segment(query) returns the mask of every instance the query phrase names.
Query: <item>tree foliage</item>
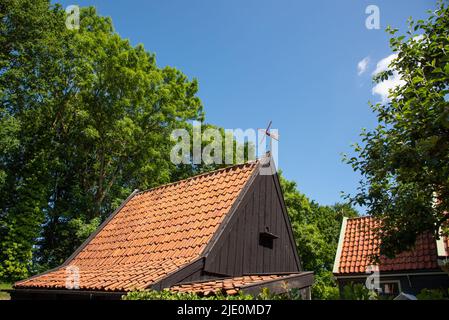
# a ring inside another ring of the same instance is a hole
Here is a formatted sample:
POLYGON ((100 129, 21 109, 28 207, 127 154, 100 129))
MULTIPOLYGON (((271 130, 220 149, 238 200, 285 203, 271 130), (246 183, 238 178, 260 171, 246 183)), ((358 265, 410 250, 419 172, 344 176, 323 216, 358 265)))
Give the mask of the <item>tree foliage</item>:
POLYGON ((417 300, 449 300, 449 289, 444 290, 442 289, 426 289, 426 288, 419 291, 421 292, 416 295, 417 300))
MULTIPOLYGON (((54 5, 48 0, 0 0, 0 252, 0 280, 13 281, 61 264, 134 189, 146 189, 187 177, 222 166, 198 164, 175 165, 170 160, 170 151, 175 143, 170 137, 173 129, 185 129, 192 133, 192 121, 200 121, 204 130, 217 127, 204 123, 203 105, 197 95, 198 83, 173 67, 157 67, 155 56, 141 45, 133 46, 115 32, 110 18, 98 16, 93 7, 81 8, 79 30, 70 30, 65 26, 66 14, 59 4, 54 5)), ((237 146, 235 139, 232 146, 248 150, 248 145, 237 146)), ((224 138, 224 129, 219 131, 224 138)))
POLYGON ((308 199, 305 195, 298 191, 296 183, 286 179, 280 174, 280 179, 287 210, 291 221, 296 244, 299 249, 299 254, 304 270, 315 272, 315 282, 312 292, 313 298, 324 299, 330 299, 338 297, 338 290, 335 286, 332 273, 333 265, 338 244, 341 225, 343 217, 355 217, 358 215, 357 211, 348 204, 336 204, 332 206, 322 206, 315 202, 308 199))
POLYGON ((11 280, 26 277, 33 268, 37 271, 58 265, 79 245, 82 240, 136 188, 143 189, 169 182, 181 175, 191 175, 202 168, 177 167, 170 162, 169 157, 171 147, 170 134, 174 128, 189 128, 192 120, 204 121, 201 102, 197 96, 198 84, 173 67, 157 67, 154 54, 147 52, 142 45, 133 46, 115 32, 110 19, 98 16, 93 7, 81 9, 80 30, 70 30, 65 27, 66 14, 62 8, 45 0, 0 1, 0 262, 0 278, 11 280))
POLYGON ((341 299, 344 300, 378 300, 379 298, 378 294, 373 290, 370 290, 365 286, 361 283, 351 283, 344 286, 341 295, 341 299))
POLYGON ((362 132, 362 145, 355 145, 356 157, 347 158, 348 163, 363 176, 358 193, 352 197, 353 201, 368 208, 368 213, 382 221, 381 236, 381 254, 392 256, 413 246, 418 235, 429 231, 439 237, 449 218, 449 145, 449 9, 446 1, 440 1, 436 11, 430 12, 427 20, 409 21, 409 29, 405 35, 396 36, 398 30, 390 28, 386 29, 392 36, 390 43, 392 49, 397 56, 390 65, 390 69, 375 76, 374 80, 378 82, 388 79, 396 71, 404 83, 391 91, 389 101, 371 106, 378 119, 378 125, 374 130, 362 132))

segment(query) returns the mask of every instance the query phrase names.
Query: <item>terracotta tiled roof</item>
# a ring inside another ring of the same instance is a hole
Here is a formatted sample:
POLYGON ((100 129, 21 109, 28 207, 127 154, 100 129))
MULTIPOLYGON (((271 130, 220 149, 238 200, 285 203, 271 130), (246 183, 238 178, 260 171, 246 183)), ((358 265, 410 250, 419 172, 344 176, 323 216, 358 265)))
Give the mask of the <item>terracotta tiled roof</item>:
POLYGON ((283 280, 281 279, 294 275, 292 274, 285 274, 281 275, 252 275, 229 278, 219 279, 199 282, 185 283, 173 286, 170 289, 170 291, 177 292, 189 292, 202 294, 207 296, 213 294, 220 292, 224 294, 231 295, 236 294, 243 287, 250 285, 256 285, 262 284, 269 281, 276 280, 283 280))
MULTIPOLYGON (((336 258, 337 268, 333 273, 340 274, 365 273, 368 266, 373 265, 372 257, 379 254, 379 236, 373 231, 378 225, 378 221, 371 217, 360 217, 346 220, 346 228, 343 232, 344 237, 341 244, 341 256, 336 258)), ((398 254, 395 258, 391 259, 381 256, 377 267, 380 272, 385 271, 397 271, 431 269, 438 269, 438 260, 436 242, 435 237, 430 234, 425 234, 418 237, 414 249, 409 251, 398 254)))
POLYGON ((45 274, 16 283, 15 288, 39 287, 44 288, 66 288, 66 268, 73 266, 79 267, 79 281, 80 289, 89 290, 126 291, 145 288, 185 265, 191 263, 200 256, 239 194, 257 166, 255 162, 219 170, 136 194, 118 212, 80 252, 64 266, 45 274))

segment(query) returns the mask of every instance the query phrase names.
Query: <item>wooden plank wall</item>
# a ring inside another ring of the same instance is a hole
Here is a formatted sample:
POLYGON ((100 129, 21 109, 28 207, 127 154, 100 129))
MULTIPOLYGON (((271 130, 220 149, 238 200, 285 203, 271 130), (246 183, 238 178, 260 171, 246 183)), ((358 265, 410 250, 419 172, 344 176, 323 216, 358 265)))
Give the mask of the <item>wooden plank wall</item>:
POLYGON ((283 212, 274 181, 275 177, 259 175, 246 195, 216 246, 206 259, 205 271, 233 276, 245 274, 256 273, 295 272, 300 271, 295 259, 295 253, 296 247, 292 246, 283 212), (259 233, 265 231, 267 227, 271 233, 280 237, 274 240, 274 245, 272 249, 259 245, 259 233))

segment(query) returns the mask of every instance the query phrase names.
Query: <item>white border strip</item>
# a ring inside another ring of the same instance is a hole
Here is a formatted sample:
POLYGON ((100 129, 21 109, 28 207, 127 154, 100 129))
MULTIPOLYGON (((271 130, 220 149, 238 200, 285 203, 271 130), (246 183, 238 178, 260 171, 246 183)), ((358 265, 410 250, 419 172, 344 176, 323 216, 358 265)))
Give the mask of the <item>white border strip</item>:
POLYGON ((440 230, 440 236, 438 240, 436 240, 437 252, 438 257, 447 257, 445 246, 445 241, 444 236, 441 235, 441 228, 440 230))
POLYGON ((334 273, 338 273, 338 272, 342 250, 346 228, 348 218, 347 217, 343 217, 342 224, 340 232, 339 240, 337 250, 334 261, 333 272, 334 273))

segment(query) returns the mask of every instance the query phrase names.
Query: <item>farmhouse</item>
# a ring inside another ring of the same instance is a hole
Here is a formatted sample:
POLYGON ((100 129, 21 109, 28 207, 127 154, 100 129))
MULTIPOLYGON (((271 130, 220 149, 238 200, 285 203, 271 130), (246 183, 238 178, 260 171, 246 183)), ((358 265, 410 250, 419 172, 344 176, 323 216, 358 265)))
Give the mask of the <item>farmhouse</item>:
POLYGON ((379 274, 378 289, 382 295, 396 296, 401 292, 415 295, 423 289, 449 289, 449 275, 441 269, 446 262, 449 256, 449 242, 447 238, 436 239, 432 234, 424 234, 418 237, 414 249, 400 254, 391 259, 381 256, 378 263, 374 266, 372 257, 379 254, 379 237, 374 231, 378 225, 378 221, 372 217, 361 217, 357 218, 344 218, 334 265, 333 272, 341 289, 349 283, 365 283, 368 277, 377 276, 373 272, 379 274))
POLYGON ((298 255, 278 178, 271 157, 267 156, 261 160, 222 169, 142 192, 134 192, 61 266, 44 273, 16 283, 11 293, 12 299, 74 299, 118 299, 127 292, 137 289, 150 289, 161 290, 167 288, 177 292, 195 292, 201 295, 209 295, 218 292, 231 295, 240 291, 256 295, 262 288, 268 287, 272 292, 281 293, 290 288, 298 288, 305 299, 310 298, 310 287, 313 281, 313 272, 303 272, 298 255), (264 174, 268 168, 272 174, 264 174))

